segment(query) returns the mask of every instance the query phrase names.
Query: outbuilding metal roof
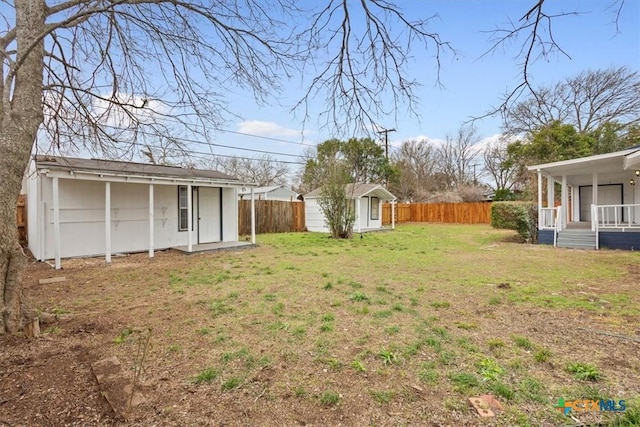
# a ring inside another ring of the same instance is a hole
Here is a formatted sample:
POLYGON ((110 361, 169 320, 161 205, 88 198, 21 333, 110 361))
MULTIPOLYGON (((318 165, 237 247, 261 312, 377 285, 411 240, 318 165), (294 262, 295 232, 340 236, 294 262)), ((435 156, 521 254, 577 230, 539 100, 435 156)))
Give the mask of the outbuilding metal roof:
POLYGON ((195 169, 176 166, 159 165, 121 161, 94 159, 72 158, 68 157, 41 155, 35 155, 36 168, 41 169, 59 170, 73 172, 100 172, 127 175, 136 175, 152 177, 191 179, 195 178, 234 181, 240 182, 238 178, 213 170, 195 169))

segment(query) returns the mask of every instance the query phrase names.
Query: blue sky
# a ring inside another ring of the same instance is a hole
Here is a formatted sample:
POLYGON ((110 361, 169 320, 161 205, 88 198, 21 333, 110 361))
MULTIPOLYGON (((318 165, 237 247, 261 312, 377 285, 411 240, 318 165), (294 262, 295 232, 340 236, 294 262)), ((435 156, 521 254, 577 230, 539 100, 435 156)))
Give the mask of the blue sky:
MULTIPOLYGON (((429 27, 456 50, 456 54, 447 54, 443 57, 440 72, 441 87, 436 86, 436 69, 432 53, 416 50, 411 53, 413 60, 411 68, 413 75, 422 85, 416 93, 420 100, 419 117, 415 118, 402 114, 396 123, 392 117, 379 125, 398 130, 388 136, 395 146, 404 140, 425 137, 432 140, 442 140, 448 134, 454 134, 460 125, 474 116, 480 116, 501 102, 503 94, 516 86, 520 81, 520 60, 514 59, 520 46, 517 42, 500 48, 485 56, 481 56, 491 47, 491 29, 508 26, 510 20, 516 21, 534 4, 533 0, 472 0, 416 1, 402 0, 398 2, 409 18, 427 17, 438 14, 429 27)), ((556 41, 571 57, 557 54, 547 60, 539 59, 533 64, 531 74, 535 85, 549 85, 587 69, 602 69, 610 67, 626 66, 633 70, 640 70, 640 0, 626 0, 616 28, 614 2, 590 0, 546 0, 550 12, 582 12, 577 16, 565 16, 554 21, 553 32, 556 41)), ((223 127, 230 130, 300 143, 291 144, 250 137, 224 132, 217 133, 214 143, 293 154, 300 154, 307 145, 313 145, 333 136, 322 131, 313 117, 303 127, 300 122, 287 108, 301 95, 294 83, 280 98, 281 106, 257 107, 249 95, 236 93, 231 96, 231 110, 239 113, 243 118, 229 122, 223 127)), ((500 133, 500 117, 490 117, 474 122, 481 138, 490 138, 500 133)), ((237 150, 219 149, 219 153, 253 157, 255 154, 237 150)), ((278 157, 283 160, 293 160, 286 157, 278 157)))

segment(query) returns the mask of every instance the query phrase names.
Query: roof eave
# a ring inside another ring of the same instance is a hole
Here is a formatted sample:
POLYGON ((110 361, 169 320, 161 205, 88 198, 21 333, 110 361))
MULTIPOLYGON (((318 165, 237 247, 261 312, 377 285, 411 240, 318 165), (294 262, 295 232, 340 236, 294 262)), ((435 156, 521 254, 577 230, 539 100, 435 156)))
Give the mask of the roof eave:
POLYGON ((540 171, 551 168, 560 168, 564 166, 571 166, 600 160, 604 160, 619 157, 628 157, 633 154, 640 154, 640 149, 636 148, 633 148, 616 152, 597 155, 561 161, 529 166, 526 168, 530 171, 540 171))
POLYGON ((238 180, 220 178, 194 177, 182 177, 159 175, 149 175, 121 173, 110 171, 93 171, 48 167, 42 167, 39 172, 49 177, 55 177, 69 179, 79 179, 95 181, 123 182, 149 184, 182 185, 212 185, 231 187, 254 187, 258 185, 251 183, 244 183, 238 180))

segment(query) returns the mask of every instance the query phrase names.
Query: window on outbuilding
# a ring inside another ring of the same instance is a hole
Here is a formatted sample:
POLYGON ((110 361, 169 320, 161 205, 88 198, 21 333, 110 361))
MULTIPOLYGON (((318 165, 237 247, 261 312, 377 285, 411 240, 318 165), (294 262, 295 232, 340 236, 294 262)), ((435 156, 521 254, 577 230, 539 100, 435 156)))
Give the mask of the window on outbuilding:
POLYGON ((179 225, 179 231, 188 231, 188 186, 178 186, 178 203, 179 225))
POLYGON ((370 219, 373 220, 378 220, 379 218, 379 207, 380 205, 379 200, 381 200, 377 197, 371 197, 370 201, 371 205, 370 211, 371 213, 370 219))

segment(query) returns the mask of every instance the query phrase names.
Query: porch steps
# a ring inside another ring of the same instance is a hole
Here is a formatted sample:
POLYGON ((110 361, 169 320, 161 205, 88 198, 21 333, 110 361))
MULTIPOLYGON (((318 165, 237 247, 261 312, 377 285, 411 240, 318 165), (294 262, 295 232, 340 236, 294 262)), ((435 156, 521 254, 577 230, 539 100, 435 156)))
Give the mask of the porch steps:
POLYGON ((596 232, 590 230, 580 229, 564 229, 558 232, 557 243, 557 247, 580 249, 596 249, 596 232))

